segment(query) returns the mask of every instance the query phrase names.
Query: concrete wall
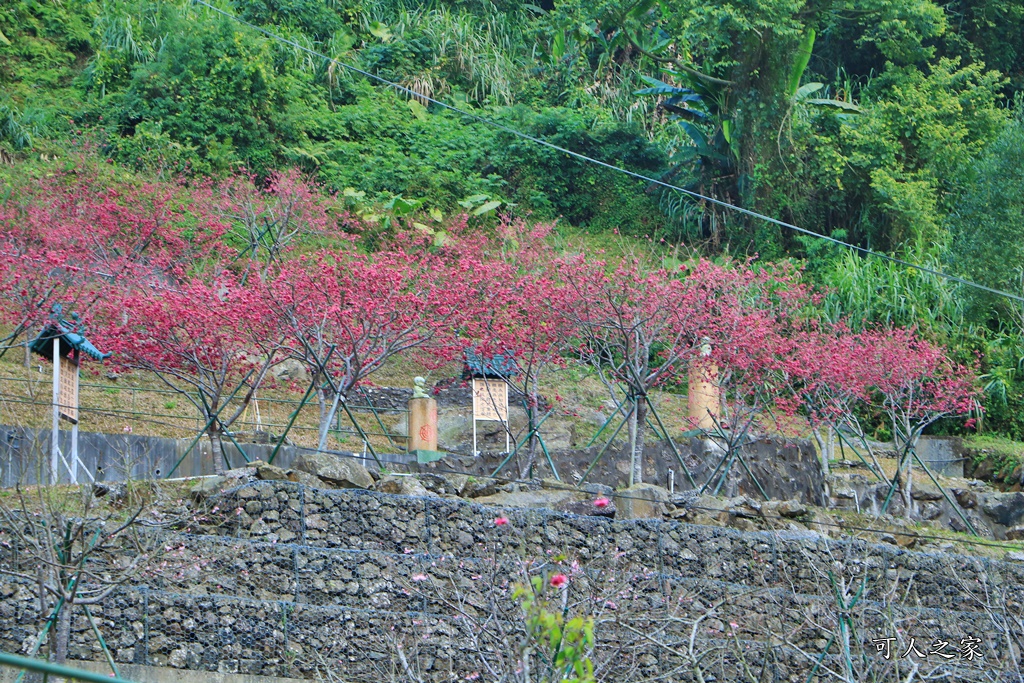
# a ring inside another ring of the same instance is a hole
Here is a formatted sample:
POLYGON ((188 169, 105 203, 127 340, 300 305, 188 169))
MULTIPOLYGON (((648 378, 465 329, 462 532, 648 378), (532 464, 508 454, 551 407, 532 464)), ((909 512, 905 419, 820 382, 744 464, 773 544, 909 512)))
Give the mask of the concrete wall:
MULTIPOLYGON (((163 478, 181 461, 172 477, 194 477, 212 474, 214 470, 209 440, 205 437, 192 447, 193 439, 174 439, 146 436, 81 432, 79 436, 79 458, 81 462, 78 483, 90 482, 86 469, 99 481, 116 481, 125 479, 127 474, 134 479, 163 478)), ((48 477, 50 457, 50 430, 0 426, 0 488, 23 484, 33 484, 48 477)), ((273 452, 274 444, 241 444, 250 460, 268 460, 273 452)), ((279 450, 273 463, 287 468, 305 449, 284 444, 279 450)), ((227 442, 223 445, 232 467, 242 466, 246 461, 235 445, 227 442)), ((60 449, 68 460, 71 449, 71 432, 63 429, 60 434, 60 449)), ((406 464, 410 458, 404 454, 386 455, 387 463, 406 464)), ((60 474, 62 483, 69 481, 69 473, 61 463, 60 474)))
MULTIPOLYGON (((187 452, 193 440, 83 432, 79 436, 79 456, 85 468, 101 481, 123 480, 129 471, 134 479, 163 478, 185 456, 172 476, 189 477, 213 474, 214 470, 209 441, 205 436, 187 452)), ((721 494, 728 496, 745 495, 760 498, 759 484, 771 498, 796 500, 823 505, 824 478, 813 447, 808 441, 782 441, 767 439, 748 444, 741 450, 756 483, 738 461, 731 468, 721 494)), ((40 471, 48 477, 50 442, 50 431, 0 426, 0 487, 10 487, 18 483, 37 483, 40 471)), ((451 456, 433 465, 416 467, 412 456, 399 452, 379 455, 388 469, 399 471, 412 470, 456 469, 467 474, 489 476, 505 458, 505 453, 485 453, 478 457, 451 456)), ((645 447, 644 480, 668 488, 671 480, 678 490, 691 488, 674 450, 666 443, 652 440, 645 447)), ((687 467, 701 485, 723 457, 710 441, 687 439, 676 444, 687 467)), ((601 457, 587 481, 617 487, 628 483, 628 450, 625 445, 609 448, 601 457)), ((575 482, 600 453, 600 448, 554 450, 552 455, 562 481, 575 482)), ((273 463, 286 468, 307 448, 282 445, 273 463)), ((250 460, 268 460, 274 449, 273 444, 242 444, 250 460)), ((245 460, 234 445, 225 441, 225 449, 232 466, 242 466, 245 460)), ((538 454, 534 477, 554 476, 544 457, 538 454)), ((500 474, 512 478, 518 477, 519 465, 514 458, 500 474)), ((61 451, 70 454, 70 431, 61 431, 61 451)), ((61 481, 68 481, 68 472, 60 465, 61 481)), ((79 472, 79 483, 90 481, 84 471, 79 472)), ((375 467, 372 457, 366 455, 364 464, 375 467)))
POLYGON ((966 454, 961 438, 955 437, 924 436, 919 440, 916 451, 921 460, 936 474, 952 477, 964 477, 966 454))

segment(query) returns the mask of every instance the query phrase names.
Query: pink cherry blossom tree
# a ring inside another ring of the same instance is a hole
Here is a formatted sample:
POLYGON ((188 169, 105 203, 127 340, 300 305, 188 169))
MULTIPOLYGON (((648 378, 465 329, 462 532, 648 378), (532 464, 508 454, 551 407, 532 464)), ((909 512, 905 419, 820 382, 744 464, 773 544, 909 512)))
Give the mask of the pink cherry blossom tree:
POLYGON ((47 317, 53 304, 59 303, 88 319, 91 306, 109 294, 109 288, 123 283, 165 284, 183 276, 188 268, 202 263, 218 246, 225 226, 208 215, 187 210, 181 200, 181 187, 167 183, 124 183, 108 177, 109 172, 84 158, 76 158, 73 166, 25 180, 7 201, 0 203, 0 323, 7 331, 2 344, 4 349, 47 317))
POLYGON ((272 287, 275 313, 288 333, 292 355, 306 365, 317 386, 320 409, 319 448, 325 448, 329 429, 342 401, 346 400, 351 390, 397 355, 423 349, 420 360, 429 365, 450 361, 456 353, 455 332, 474 310, 473 285, 481 269, 461 258, 453 258, 426 250, 423 244, 406 244, 406 248, 366 254, 355 251, 323 251, 283 263, 272 287))
POLYGON ((97 329, 97 342, 115 351, 114 362, 125 368, 149 372, 192 404, 205 423, 204 429, 210 441, 216 473, 224 472, 223 439, 251 402, 269 369, 284 354, 286 338, 270 305, 269 290, 257 281, 242 282, 226 271, 211 279, 190 278, 173 287, 133 289, 107 302, 104 311, 105 324, 97 329))
MULTIPOLYGON (((484 357, 500 355, 511 360, 516 373, 503 377, 513 396, 522 401, 526 414, 526 457, 519 461, 520 476, 527 476, 537 457, 538 433, 541 421, 548 415, 540 416, 542 376, 551 368, 565 365, 565 351, 569 349, 575 336, 574 319, 567 313, 573 307, 567 299, 573 293, 562 285, 551 266, 550 251, 551 224, 528 224, 525 220, 503 217, 497 226, 495 238, 482 246, 477 239, 459 240, 459 248, 482 253, 489 277, 480 280, 476 316, 467 321, 460 338, 466 346, 484 357)), ((522 435, 510 434, 517 441, 522 435)))
MULTIPOLYGON (((645 426, 651 391, 685 372, 700 356, 702 346, 709 343, 723 362, 738 361, 741 349, 753 349, 761 328, 749 316, 750 283, 761 276, 744 267, 731 268, 700 259, 671 271, 647 257, 631 256, 614 265, 580 256, 557 260, 555 267, 569 294, 567 312, 581 340, 578 348, 583 359, 592 365, 615 398, 619 390, 625 394, 631 458, 630 484, 641 482, 645 426)), ((731 372, 720 376, 718 382, 740 377, 731 372)), ((770 325, 774 319, 764 316, 760 321, 770 325)))
POLYGON ((867 453, 877 476, 885 477, 858 413, 859 409, 869 405, 871 396, 872 362, 869 345, 862 335, 853 333, 843 324, 827 328, 813 327, 804 331, 797 340, 793 366, 788 376, 788 392, 778 399, 779 407, 785 414, 793 416, 799 413, 805 416, 810 424, 812 436, 817 443, 823 471, 827 476, 830 472, 830 462, 834 456, 836 438, 845 439, 847 435, 852 436, 867 453))
POLYGON ((913 329, 878 329, 863 333, 864 352, 871 385, 878 399, 879 407, 891 424, 897 455, 897 468, 893 482, 903 498, 905 516, 912 513, 913 462, 917 445, 924 430, 943 417, 968 414, 973 407, 978 393, 975 383, 975 372, 950 360, 943 348, 919 336, 913 329))

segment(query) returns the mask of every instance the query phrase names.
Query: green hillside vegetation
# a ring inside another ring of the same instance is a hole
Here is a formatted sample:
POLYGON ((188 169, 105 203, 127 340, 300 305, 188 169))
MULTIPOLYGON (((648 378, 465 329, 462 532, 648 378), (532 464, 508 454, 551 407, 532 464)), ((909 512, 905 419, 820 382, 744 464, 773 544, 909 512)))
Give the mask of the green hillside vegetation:
POLYGON ((8 163, 0 176, 22 173, 77 146, 146 177, 222 177, 244 168, 259 180, 275 169, 298 167, 366 220, 383 215, 448 217, 461 212, 505 212, 561 221, 603 243, 611 231, 694 245, 705 252, 799 260, 810 279, 831 289, 821 302, 821 315, 860 326, 882 323, 918 326, 969 361, 979 356, 987 395, 985 429, 1024 439, 1023 308, 935 276, 858 255, 537 145, 479 120, 485 118, 606 162, 848 241, 1016 292, 1024 292, 1019 256, 1024 246, 1024 193, 1019 162, 1024 154, 1024 6, 1015 0, 772 0, 715 2, 635 0, 543 0, 537 4, 482 0, 240 0, 212 5, 290 41, 284 44, 203 5, 182 0, 14 0, 0 9, 0 157, 8 163), (346 69, 343 62, 469 113, 455 112, 346 69))

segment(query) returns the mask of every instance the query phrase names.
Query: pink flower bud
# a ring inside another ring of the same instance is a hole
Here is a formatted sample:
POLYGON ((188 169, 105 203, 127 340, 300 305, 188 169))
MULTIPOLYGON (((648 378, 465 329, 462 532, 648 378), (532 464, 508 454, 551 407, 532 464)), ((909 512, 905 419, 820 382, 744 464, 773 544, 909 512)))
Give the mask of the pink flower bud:
POLYGON ((559 573, 552 576, 550 580, 550 584, 552 587, 559 588, 567 583, 568 579, 564 574, 559 573))
POLYGON ((509 522, 508 518, 504 517, 499 517, 494 520, 495 526, 503 526, 508 524, 509 522))

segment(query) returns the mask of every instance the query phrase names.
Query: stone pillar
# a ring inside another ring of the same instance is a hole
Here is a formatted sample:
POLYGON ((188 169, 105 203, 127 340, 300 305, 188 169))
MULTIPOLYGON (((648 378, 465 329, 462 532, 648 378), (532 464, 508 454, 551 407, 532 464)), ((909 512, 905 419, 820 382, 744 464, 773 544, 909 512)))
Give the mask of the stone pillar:
POLYGON ((408 448, 409 452, 421 450, 428 451, 437 451, 437 441, 438 435, 437 430, 438 416, 436 399, 429 398, 413 398, 408 402, 409 415, 408 448))
POLYGON ((717 367, 713 365, 705 365, 700 362, 690 367, 688 382, 688 416, 694 420, 698 428, 710 431, 715 430, 715 424, 711 415, 718 416, 720 405, 720 389, 712 380, 717 374, 717 367))

